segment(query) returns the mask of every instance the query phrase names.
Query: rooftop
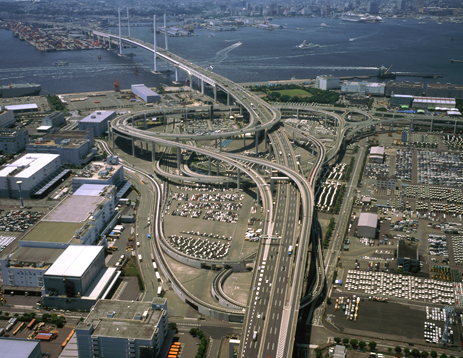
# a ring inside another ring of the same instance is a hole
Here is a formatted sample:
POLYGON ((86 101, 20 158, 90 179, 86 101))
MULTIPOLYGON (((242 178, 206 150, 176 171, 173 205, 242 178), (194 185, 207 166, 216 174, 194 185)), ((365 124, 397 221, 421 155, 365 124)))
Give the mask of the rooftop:
POLYGON ((22 133, 23 132, 28 131, 25 129, 18 129, 14 128, 10 129, 2 128, 0 130, 0 137, 13 137, 18 135, 22 133))
POLYGON ((51 211, 44 217, 42 221, 47 222, 59 222, 78 223, 82 223, 89 219, 92 213, 96 208, 100 204, 105 200, 105 197, 99 196, 84 196, 80 195, 76 196, 72 195, 61 202, 51 211))
POLYGON ((412 88, 423 88, 423 84, 419 82, 407 82, 409 81, 403 82, 397 82, 391 81, 386 84, 387 87, 393 87, 412 88))
POLYGON ((90 134, 91 130, 90 129, 88 130, 62 130, 52 133, 47 134, 42 138, 47 139, 84 139, 90 134))
POLYGON ((29 247, 19 247, 17 251, 13 253, 10 257, 10 261, 19 261, 29 263, 33 263, 42 262, 50 264, 56 261, 56 260, 64 251, 64 249, 41 248, 29 247))
POLYGON ((29 357, 33 352, 38 345, 40 348, 40 341, 17 338, 0 337, 0 358, 20 358, 29 357))
POLYGON ((50 154, 32 153, 28 153, 14 162, 5 166, 0 172, 0 177, 5 177, 10 174, 10 176, 13 172, 18 171, 12 175, 16 178, 29 178, 35 174, 45 166, 60 157, 58 154, 50 154))
POLYGON ((370 151, 370 155, 384 155, 384 147, 377 146, 375 147, 371 147, 370 151))
POLYGON ((117 165, 109 164, 102 162, 92 162, 79 172, 75 174, 74 178, 86 178, 95 180, 100 179, 106 179, 114 174, 118 170, 123 166, 119 164, 117 165))
POLYGON ((76 232, 78 230, 82 227, 82 223, 55 222, 47 221, 42 221, 20 240, 27 241, 47 242, 64 243, 70 243, 76 232))
POLYGON ((429 83, 428 85, 427 83, 427 88, 431 89, 431 88, 436 89, 440 89, 457 90, 463 90, 463 85, 459 84, 445 84, 437 83, 433 84, 429 83))
POLYGON ((69 245, 66 249, 48 270, 46 271, 45 276, 54 276, 77 277, 81 277, 104 248, 103 246, 85 245, 69 245))
POLYGON ((5 106, 5 109, 12 111, 30 110, 34 109, 38 110, 38 108, 37 104, 33 103, 35 104, 31 104, 13 105, 5 106))
POLYGON ((94 123, 98 123, 103 121, 105 120, 110 116, 116 112, 113 111, 97 111, 90 114, 90 115, 82 119, 81 122, 85 122, 90 123, 90 122, 94 123))
POLYGON ((429 97, 414 97, 413 103, 425 103, 442 104, 455 105, 455 99, 451 98, 447 98, 429 97))
POLYGON ((377 228, 377 220, 378 216, 377 214, 369 213, 361 213, 359 216, 358 226, 365 226, 377 228))
POLYGON ((149 88, 147 87, 143 84, 136 84, 131 86, 132 91, 133 91, 135 87, 136 89, 146 95, 157 95, 157 93, 153 91, 149 88))
MULTIPOLYGON (((151 302, 108 300, 98 300, 83 323, 79 323, 76 329, 83 328, 87 329, 92 322, 95 329, 91 336, 96 336, 143 339, 150 340, 153 336, 157 328, 156 327, 161 317, 162 310, 153 310, 151 302), (146 311, 146 318, 142 317, 146 311), (134 319, 137 315, 139 319, 134 319)), ((155 299, 152 301, 160 300, 165 303, 165 299, 155 299)))
POLYGON ((111 188, 113 186, 98 184, 84 184, 78 188, 74 193, 73 196, 94 196, 98 197, 104 195, 107 191, 106 187, 107 188, 111 188))

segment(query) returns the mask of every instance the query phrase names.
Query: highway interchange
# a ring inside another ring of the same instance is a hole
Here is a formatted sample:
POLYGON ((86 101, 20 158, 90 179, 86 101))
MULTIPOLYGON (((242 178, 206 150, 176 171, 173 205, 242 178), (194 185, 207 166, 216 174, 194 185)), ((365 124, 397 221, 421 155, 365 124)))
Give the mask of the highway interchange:
MULTIPOLYGON (((343 228, 348 223, 345 218, 338 227, 326 258, 322 254, 320 236, 311 232, 314 218, 314 187, 323 164, 336 156, 346 136, 383 122, 390 123, 391 118, 381 120, 365 113, 368 121, 346 125, 345 114, 339 114, 319 108, 304 108, 314 114, 329 116, 336 129, 336 135, 330 149, 326 149, 322 141, 310 134, 282 126, 280 111, 228 79, 193 64, 165 50, 158 48, 157 56, 201 80, 214 87, 214 94, 218 87, 250 113, 249 125, 241 129, 224 133, 211 133, 201 136, 201 140, 216 140, 252 133, 256 135, 256 153, 259 134, 270 143, 275 161, 201 148, 193 144, 199 138, 196 134, 152 132, 133 127, 133 119, 151 115, 153 110, 119 116, 112 121, 110 128, 110 140, 114 149, 116 136, 151 144, 152 157, 156 174, 168 179, 195 182, 224 182, 223 177, 210 177, 191 172, 182 167, 181 154, 177 157, 180 173, 176 174, 165 171, 155 159, 154 146, 175 147, 179 153, 195 152, 233 166, 236 172, 234 180, 240 181, 240 175, 244 174, 255 183, 265 214, 263 225, 263 234, 255 260, 252 280, 246 308, 221 294, 223 299, 231 304, 226 307, 217 307, 195 297, 183 287, 167 263, 165 253, 168 245, 163 232, 161 216, 163 194, 159 180, 146 171, 135 168, 129 163, 123 163, 133 172, 145 176, 154 197, 149 212, 154 214, 153 226, 145 225, 141 218, 138 224, 142 235, 146 235, 145 228, 150 230, 155 239, 145 249, 153 253, 161 271, 179 297, 186 301, 196 303, 199 311, 217 318, 243 322, 239 357, 292 357, 299 310, 317 302, 322 295, 326 282, 331 282, 343 228), (311 142, 317 153, 316 160, 307 178, 302 174, 287 135, 291 131, 311 142), (276 193, 271 193, 269 183, 258 173, 250 168, 250 164, 257 164, 279 172, 277 176, 288 178, 278 181, 276 193), (307 292, 303 292, 303 281, 308 258, 308 250, 310 245, 317 250, 314 256, 316 270, 309 275, 312 279, 307 292)), ((124 37, 123 41, 142 47, 153 52, 153 45, 131 38, 124 37)), ((346 209, 353 195, 353 188, 349 186, 342 210, 346 209)), ((114 34, 95 32, 99 36, 117 38, 114 34)), ((111 152, 110 146, 101 143, 106 151, 111 152)), ((216 291, 220 291, 220 281, 216 286, 216 291)))

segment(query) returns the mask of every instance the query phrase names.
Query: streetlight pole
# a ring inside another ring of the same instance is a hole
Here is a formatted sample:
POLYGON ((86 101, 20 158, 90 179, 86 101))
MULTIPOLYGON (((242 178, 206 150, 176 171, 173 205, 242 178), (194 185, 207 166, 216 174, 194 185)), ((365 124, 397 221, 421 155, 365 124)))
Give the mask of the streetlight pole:
POLYGON ((24 208, 23 201, 22 193, 21 189, 22 181, 17 181, 16 184, 17 184, 19 188, 19 192, 21 204, 21 206, 19 207, 24 208))

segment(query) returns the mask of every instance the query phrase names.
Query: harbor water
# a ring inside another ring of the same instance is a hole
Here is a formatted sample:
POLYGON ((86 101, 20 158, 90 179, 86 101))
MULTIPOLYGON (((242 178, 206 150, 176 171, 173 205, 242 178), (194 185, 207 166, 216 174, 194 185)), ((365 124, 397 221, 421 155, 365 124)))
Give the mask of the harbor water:
MULTIPOLYGON (((204 68, 212 65, 213 71, 238 82, 283 80, 292 78, 309 79, 324 74, 339 76, 356 76, 377 75, 379 66, 392 66, 391 71, 400 74, 443 75, 439 79, 403 76, 397 77, 396 81, 463 84, 463 63, 450 63, 451 59, 463 60, 463 24, 429 22, 409 19, 387 19, 379 23, 355 23, 325 18, 276 18, 270 22, 288 27, 271 31, 250 27, 243 27, 236 31, 213 31, 202 29, 195 29, 195 37, 168 37, 168 46, 170 51, 204 68), (320 46, 301 50, 293 49, 305 40, 320 46)), ((112 90, 116 77, 121 88, 129 88, 133 84, 143 83, 150 87, 169 84, 175 79, 173 74, 164 73, 155 75, 151 73, 153 69, 153 54, 138 48, 124 48, 123 53, 133 55, 124 57, 117 56, 119 49, 46 52, 40 52, 26 42, 13 37, 11 30, 0 30, 0 42, 12 51, 2 51, 2 65, 0 69, 0 85, 12 83, 38 83, 42 85, 42 94, 50 94, 108 90, 112 90), (52 65, 58 61, 68 62, 63 66, 52 65)), ((154 37, 150 27, 131 27, 132 36, 152 43, 154 37)), ((163 71, 174 69, 158 59, 158 70, 163 71)), ((164 34, 157 34, 157 45, 164 48, 164 34)), ((185 73, 179 71, 179 82, 185 81, 185 73)), ((108 29, 117 34, 118 29, 108 29)), ((369 81, 379 81, 374 76, 369 81)), ((123 35, 128 30, 123 27, 123 35)))

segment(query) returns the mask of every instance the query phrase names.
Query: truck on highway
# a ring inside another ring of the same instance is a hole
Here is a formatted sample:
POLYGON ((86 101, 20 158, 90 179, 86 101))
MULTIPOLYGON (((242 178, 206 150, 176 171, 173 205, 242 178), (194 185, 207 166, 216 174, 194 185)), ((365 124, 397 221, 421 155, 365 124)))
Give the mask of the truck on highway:
POLYGON ((147 234, 148 239, 152 238, 151 237, 150 234, 147 234))
POLYGON ((291 256, 292 254, 293 247, 294 246, 290 245, 288 251, 288 255, 291 256))
POLYGON ((138 256, 139 261, 142 262, 142 256, 140 253, 138 256))
POLYGON ((253 341, 256 341, 257 339, 258 332, 256 331, 254 331, 253 334, 253 341))

